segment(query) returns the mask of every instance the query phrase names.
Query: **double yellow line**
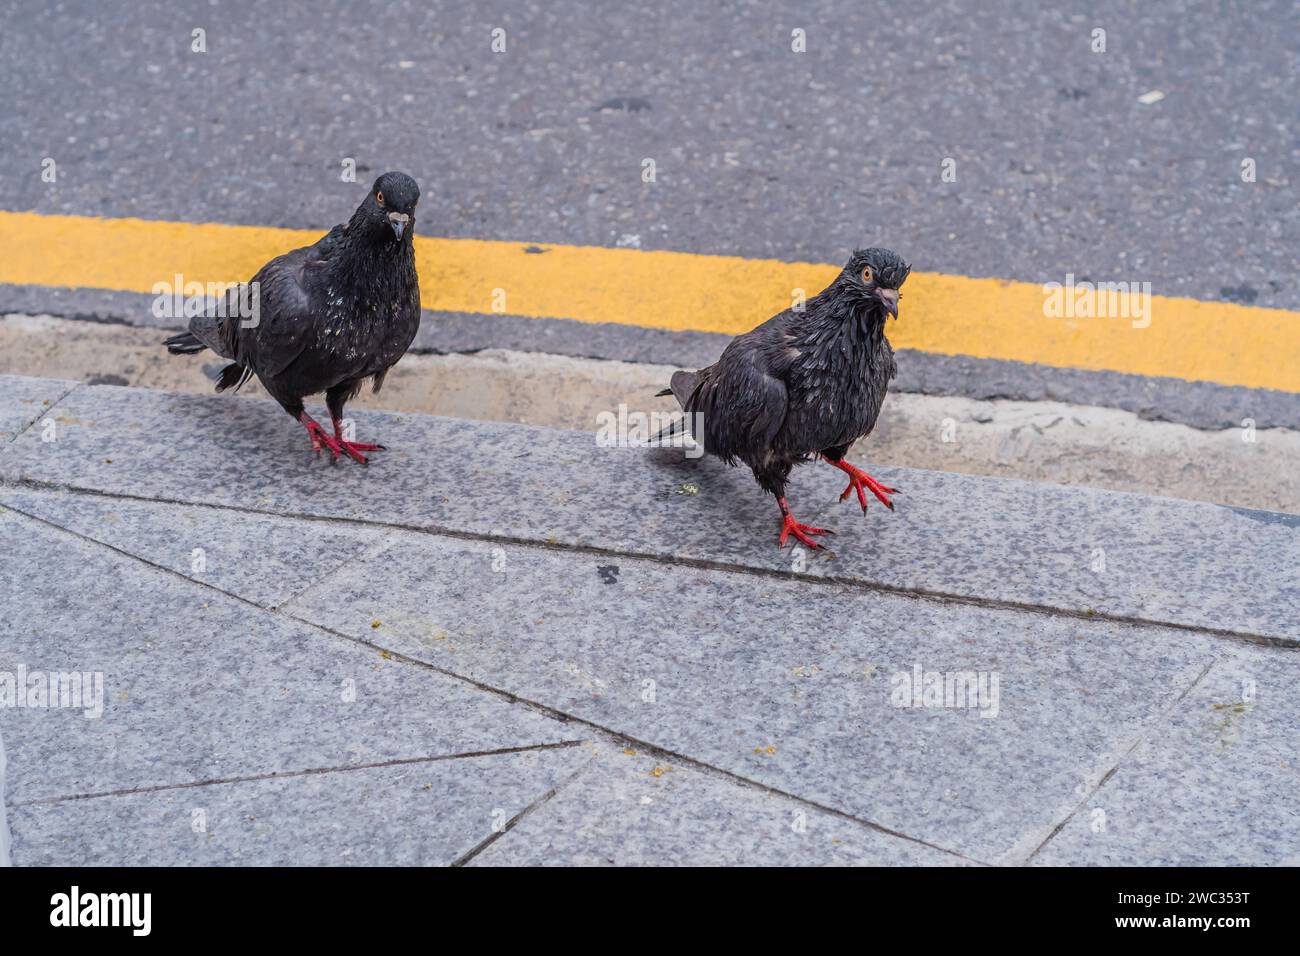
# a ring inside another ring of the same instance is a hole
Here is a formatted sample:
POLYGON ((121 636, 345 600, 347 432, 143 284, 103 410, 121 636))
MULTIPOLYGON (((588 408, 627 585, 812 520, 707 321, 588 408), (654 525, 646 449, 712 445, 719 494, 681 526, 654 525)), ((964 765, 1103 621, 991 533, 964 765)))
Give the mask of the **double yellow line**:
MULTIPOLYGON (((888 331, 895 348, 1190 380, 1300 393, 1300 312, 1153 295, 1149 326, 1138 328, 1127 318, 1048 318, 1041 285, 914 271, 905 288, 899 319, 888 331)), ((417 237, 416 248, 423 304, 426 309, 608 322, 649 328, 737 334, 790 305, 798 288, 811 297, 835 276, 840 266, 670 252, 460 239, 417 237)), ((0 212, 0 283, 104 289, 146 293, 180 273, 187 282, 245 281, 271 257, 317 240, 321 232, 260 227, 0 212)), ((922 260, 922 250, 901 249, 906 258, 922 260)), ((1114 280, 1135 280, 1141 276, 1113 276, 1114 280)))

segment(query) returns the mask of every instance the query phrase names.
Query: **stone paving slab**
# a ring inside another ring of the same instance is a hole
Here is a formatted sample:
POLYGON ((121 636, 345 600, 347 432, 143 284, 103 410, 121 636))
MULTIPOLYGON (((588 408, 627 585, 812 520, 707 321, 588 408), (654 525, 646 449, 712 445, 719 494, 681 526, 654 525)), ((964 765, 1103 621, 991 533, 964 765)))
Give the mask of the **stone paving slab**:
POLYGON ((558 743, 575 739, 570 728, 526 708, 267 612, 9 512, 0 515, 0 593, 5 594, 5 614, 0 619, 0 674, 76 672, 102 675, 102 716, 94 717, 95 681, 88 679, 82 707, 0 707, 0 727, 8 752, 8 805, 41 799, 558 743))
POLYGON ((582 746, 430 762, 12 807, 15 865, 106 866, 251 865, 298 866, 359 865, 447 865, 460 860, 592 760, 590 752, 582 746))
POLYGON ((1035 858, 1034 863, 1056 865, 1300 866, 1300 815, 1295 796, 1300 793, 1300 701, 1295 691, 1300 684, 1300 661, 1294 656, 1242 651, 1219 663, 1173 712, 1035 858))
POLYGON ((6 375, 0 375, 0 454, 4 451, 3 446, 12 441, 24 430, 40 418, 67 393, 77 387, 77 383, 59 380, 6 375))
POLYGON ((825 865, 961 865, 961 858, 720 777, 689 766, 606 748, 580 776, 472 860, 471 865, 546 866, 565 865, 594 866, 825 865))
POLYGON ((233 510, 184 506, 103 496, 0 488, 0 504, 52 523, 172 571, 266 607, 277 607, 382 539, 382 530, 355 524, 308 524, 272 515, 233 510))
POLYGON ((365 560, 349 565, 324 584, 328 605, 306 593, 285 611, 564 712, 629 737, 984 862, 1029 855, 1164 709, 1173 705, 1223 649, 1226 640, 1155 628, 929 600, 838 585, 678 566, 403 532, 365 560), (998 677, 997 698, 984 707, 898 707, 894 695, 917 668, 936 673, 974 672, 998 677))
MULTIPOLYGON (((76 388, 60 405, 60 414, 72 421, 52 443, 26 432, 0 461, 0 480, 45 483, 131 496, 424 527, 786 572, 797 558, 775 548, 776 510, 743 469, 728 469, 714 460, 686 461, 674 450, 598 449, 591 434, 388 413, 356 413, 359 436, 389 445, 370 468, 314 460, 300 429, 272 403, 228 397, 187 396, 101 386, 76 388)), ((820 463, 798 469, 790 495, 801 517, 836 528, 835 559, 812 558, 803 573, 898 589, 930 591, 988 602, 1007 602, 1242 633, 1270 640, 1300 642, 1300 517, 1087 489, 892 468, 875 468, 881 479, 904 489, 896 514, 876 506, 865 519, 852 503, 839 504, 840 473, 820 463)))

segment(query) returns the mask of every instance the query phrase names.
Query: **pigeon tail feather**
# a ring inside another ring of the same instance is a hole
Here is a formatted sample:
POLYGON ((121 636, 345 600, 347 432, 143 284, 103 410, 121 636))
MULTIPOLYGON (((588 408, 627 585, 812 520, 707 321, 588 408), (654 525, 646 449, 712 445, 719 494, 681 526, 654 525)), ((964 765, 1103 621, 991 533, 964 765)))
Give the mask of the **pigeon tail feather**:
POLYGON ((252 375, 252 369, 236 363, 231 363, 222 370, 215 386, 215 391, 222 392, 232 387, 237 392, 252 375))
POLYGON ((681 406, 685 408, 689 399, 697 384, 699 373, 678 370, 671 376, 669 392, 675 396, 681 406))
POLYGON ((194 354, 202 351, 208 347, 192 333, 187 331, 167 338, 164 342, 170 354, 194 354))

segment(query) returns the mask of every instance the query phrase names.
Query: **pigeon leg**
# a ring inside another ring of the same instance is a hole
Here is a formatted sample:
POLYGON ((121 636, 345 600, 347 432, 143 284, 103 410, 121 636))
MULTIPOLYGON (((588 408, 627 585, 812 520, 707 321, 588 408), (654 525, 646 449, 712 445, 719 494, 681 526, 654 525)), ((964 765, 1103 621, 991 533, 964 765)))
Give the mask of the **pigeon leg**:
POLYGON ((812 540, 808 535, 817 535, 834 534, 831 530, 809 526, 798 522, 790 512, 789 507, 784 497, 778 497, 778 503, 783 519, 783 523, 779 541, 779 547, 784 547, 789 535, 793 534, 795 538, 812 549, 822 549, 822 545, 812 540))
POLYGON ((349 380, 326 391, 326 403, 331 415, 335 434, 335 440, 341 452, 345 453, 362 465, 369 463, 367 457, 360 453, 384 450, 384 446, 377 444, 359 443, 348 440, 345 436, 343 413, 345 403, 356 395, 361 385, 361 380, 349 380))
POLYGON ((849 475, 849 484, 841 495, 840 500, 846 500, 851 492, 855 492, 865 515, 867 511, 867 500, 863 489, 870 490, 881 503, 892 511, 894 506, 888 495, 901 493, 898 490, 884 485, 843 459, 833 460, 827 458, 829 462, 849 475))
POLYGON ((318 456, 323 447, 328 447, 336 460, 343 450, 337 440, 329 435, 320 424, 305 411, 299 414, 299 420, 307 430, 314 451, 318 456))
POLYGON ((360 452, 372 452, 380 450, 386 450, 384 446, 380 444, 352 442, 344 438, 343 420, 339 418, 334 418, 333 422, 335 433, 335 439, 341 450, 357 461, 362 464, 368 464, 368 459, 360 452))

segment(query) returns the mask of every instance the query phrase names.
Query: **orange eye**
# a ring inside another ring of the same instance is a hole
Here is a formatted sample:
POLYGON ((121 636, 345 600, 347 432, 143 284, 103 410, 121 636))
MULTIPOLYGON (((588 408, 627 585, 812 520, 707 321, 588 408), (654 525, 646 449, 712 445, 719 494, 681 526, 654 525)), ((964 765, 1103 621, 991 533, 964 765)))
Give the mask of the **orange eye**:
POLYGON ((376 199, 378 204, 382 206, 384 203, 384 199, 382 191, 376 193, 376 199))
POLYGON ((864 283, 869 283, 873 281, 873 273, 871 267, 864 267, 862 274, 862 279, 864 283))

